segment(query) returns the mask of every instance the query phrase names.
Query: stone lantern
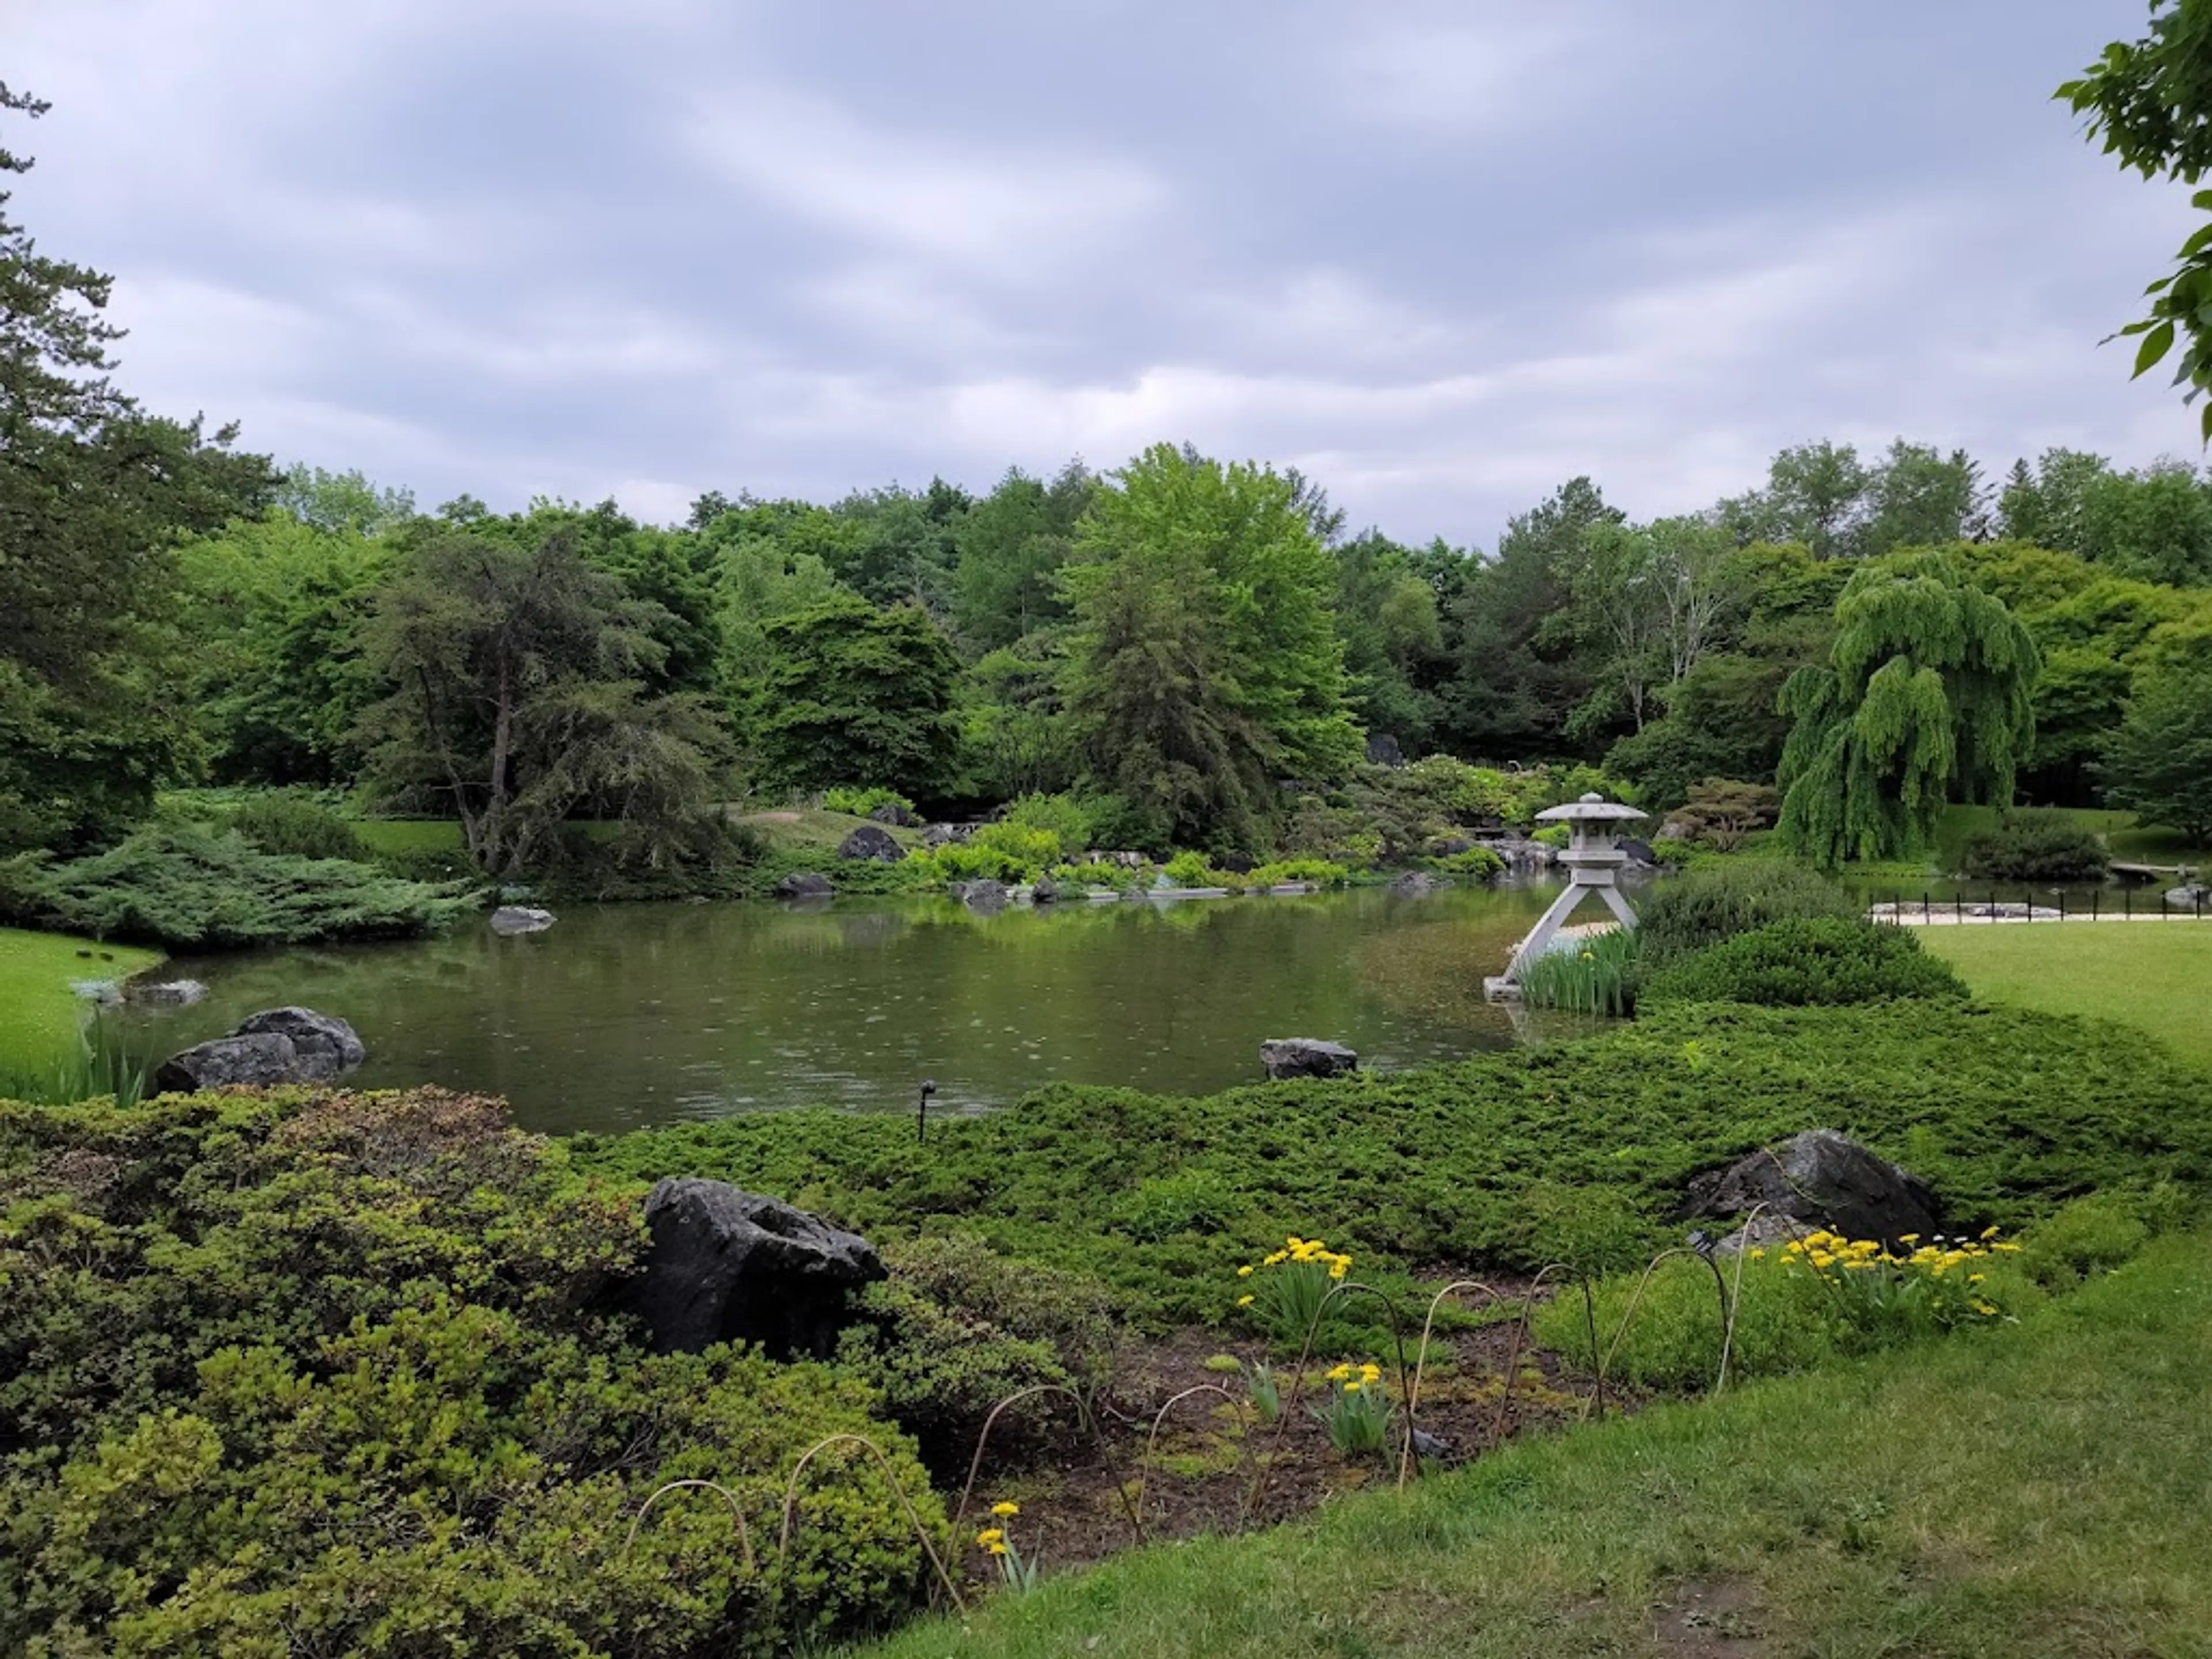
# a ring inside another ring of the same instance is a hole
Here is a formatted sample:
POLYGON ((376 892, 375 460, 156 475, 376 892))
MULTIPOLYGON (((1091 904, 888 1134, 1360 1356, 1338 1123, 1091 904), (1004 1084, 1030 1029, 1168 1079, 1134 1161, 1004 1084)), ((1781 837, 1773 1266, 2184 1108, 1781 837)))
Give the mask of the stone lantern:
POLYGON ((1648 815, 1624 804, 1608 801, 1593 792, 1577 800, 1537 814, 1540 822, 1568 823, 1571 842, 1559 859, 1568 871, 1568 884, 1512 954, 1504 975, 1486 981, 1486 989, 1492 995, 1516 996, 1522 969, 1549 949, 1559 931, 1586 897, 1595 892, 1626 929, 1637 926, 1637 917, 1618 887, 1617 878, 1628 856, 1617 844, 1620 825, 1645 818, 1648 815))

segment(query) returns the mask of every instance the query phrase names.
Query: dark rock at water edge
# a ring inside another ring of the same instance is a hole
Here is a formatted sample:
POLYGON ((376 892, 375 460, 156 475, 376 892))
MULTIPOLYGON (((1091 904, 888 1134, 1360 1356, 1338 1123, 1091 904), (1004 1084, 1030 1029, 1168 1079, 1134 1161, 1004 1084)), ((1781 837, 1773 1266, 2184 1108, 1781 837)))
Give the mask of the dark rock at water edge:
POLYGON ((1050 876, 1039 876, 1032 884, 1030 895, 1033 903, 1048 904, 1056 902, 1061 895, 1059 885, 1050 876))
POLYGON ((360 1066, 365 1057, 365 1046, 346 1021, 305 1008, 286 1007, 257 1013, 242 1021, 230 1035, 204 1042, 169 1058, 156 1072, 153 1083, 159 1092, 185 1092, 225 1086, 264 1086, 333 1081, 360 1066))
POLYGON ((1262 1066, 1268 1079, 1329 1078, 1355 1072, 1358 1064, 1357 1052, 1334 1042, 1310 1039, 1273 1039, 1263 1041, 1260 1051, 1262 1066))
POLYGON ((209 988, 203 982, 191 978, 151 983, 134 983, 126 988, 129 999, 138 1003, 157 1006, 181 1006, 195 1005, 204 1000, 209 988))
POLYGON ((867 1241, 776 1199, 698 1177, 661 1180, 645 1200, 644 1217, 652 1237, 642 1274, 630 1292, 631 1303, 649 1329, 654 1351, 696 1352, 717 1342, 739 1340, 758 1343, 775 1358, 830 1358, 840 1331, 850 1322, 849 1292, 886 1275, 883 1264, 867 1241))
POLYGON ((844 860, 873 860, 889 863, 900 861, 906 856, 905 850, 887 829, 872 823, 855 828, 840 845, 836 856, 844 860))
POLYGON ((514 936, 543 932, 554 925, 556 917, 546 909, 519 905, 501 905, 491 913, 489 924, 493 932, 502 936, 514 936))
MULTIPOLYGON (((1895 1248, 1907 1233, 1929 1237, 1939 1225, 1941 1206, 1928 1184, 1834 1130, 1815 1128, 1754 1152, 1728 1167, 1692 1178, 1676 1219, 1738 1216, 1758 1210, 1768 1226, 1786 1233, 1790 1223, 1823 1227, 1853 1239, 1874 1239, 1895 1248)), ((1723 1242, 1724 1249, 1750 1242, 1739 1237, 1723 1242)))
POLYGON ((795 872, 783 877, 776 883, 774 891, 779 898, 826 898, 834 896, 834 885, 826 877, 816 872, 795 872))
POLYGON ((1626 838, 1616 843, 1620 850, 1626 854, 1630 866, 1648 869, 1657 869, 1659 861, 1651 844, 1640 839, 1626 838))
POLYGON ((1419 897, 1429 896, 1435 891, 1437 884, 1434 878, 1425 872, 1408 871, 1397 875, 1389 884, 1389 891, 1398 896, 1419 897))
POLYGON ((948 890, 952 896, 971 908, 981 911, 994 911, 1002 908, 1007 902, 1007 890, 1004 884, 995 879, 979 878, 951 884, 948 890))
POLYGON ((1472 850, 1478 843, 1470 836, 1455 835, 1437 837, 1429 842, 1425 849, 1428 856, 1440 858, 1449 857, 1472 850))
POLYGON ((975 826, 967 823, 937 823, 930 825, 923 833, 924 848, 933 850, 943 845, 968 842, 975 826))
POLYGON ((922 820, 908 809, 894 802, 887 802, 868 813, 870 819, 878 823, 909 829, 921 827, 922 820))

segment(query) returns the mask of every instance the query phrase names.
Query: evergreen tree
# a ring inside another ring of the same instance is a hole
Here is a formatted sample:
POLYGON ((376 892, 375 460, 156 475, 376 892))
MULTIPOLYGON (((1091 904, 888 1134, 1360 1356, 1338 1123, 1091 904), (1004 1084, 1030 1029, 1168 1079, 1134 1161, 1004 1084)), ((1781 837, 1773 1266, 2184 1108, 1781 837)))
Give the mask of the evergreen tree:
POLYGON ((2003 603, 1971 584, 1948 554, 1911 550, 1869 565, 1855 574, 1837 604, 1838 634, 1828 665, 1799 669, 1783 687, 1781 708, 1795 720, 1778 775, 1785 793, 1778 830, 1786 846, 1824 866, 1903 856, 1926 847, 1949 795, 2011 805, 2016 772, 2033 741, 2032 694, 2041 662, 2033 639, 2003 603))

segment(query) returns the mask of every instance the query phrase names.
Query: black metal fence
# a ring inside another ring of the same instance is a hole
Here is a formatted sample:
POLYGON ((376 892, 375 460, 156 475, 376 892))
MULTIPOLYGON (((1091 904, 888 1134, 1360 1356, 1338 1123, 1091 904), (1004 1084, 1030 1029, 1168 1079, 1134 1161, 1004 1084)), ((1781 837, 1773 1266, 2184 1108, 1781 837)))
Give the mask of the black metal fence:
POLYGON ((2211 912, 2207 887, 2191 883, 2186 889, 2155 890, 2140 895, 2124 884, 2113 895, 2094 888, 2070 895, 2063 889, 2038 890, 2027 886, 2010 890, 1991 885, 1984 897, 1976 899, 1962 888, 1942 897, 1925 889, 1916 898, 1905 891, 1874 900, 1870 913, 1875 921, 1987 922, 2119 919, 2203 920, 2211 912), (2188 891, 2189 902, 2184 905, 2170 902, 2168 891, 2188 891))

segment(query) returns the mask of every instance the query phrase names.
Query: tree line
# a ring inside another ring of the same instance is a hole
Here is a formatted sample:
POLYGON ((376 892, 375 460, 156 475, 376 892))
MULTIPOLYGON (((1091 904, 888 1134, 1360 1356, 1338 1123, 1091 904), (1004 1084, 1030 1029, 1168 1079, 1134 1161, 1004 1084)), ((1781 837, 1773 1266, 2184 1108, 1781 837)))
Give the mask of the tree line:
MULTIPOLYGON (((2212 476, 2178 460, 2136 470, 2055 449, 1990 482, 1971 456, 1900 439, 1875 455, 1830 441, 1783 450, 1758 488, 1693 513, 1636 523, 1581 477, 1511 519, 1492 549, 1357 532, 1314 478, 1162 443, 1103 472, 1073 459, 1048 477, 1010 468, 990 490, 889 485, 825 503, 708 491, 679 525, 644 524, 619 507, 544 500, 504 514, 466 495, 426 512, 402 489, 239 451, 234 432, 151 417, 112 383, 106 277, 41 254, 0 202, 0 849, 82 849, 113 841, 178 782, 362 787, 389 808, 459 817, 477 864, 496 874, 529 868, 570 820, 615 822, 621 857, 661 864, 699 854, 728 801, 880 786, 963 814, 1040 793, 1083 798, 1103 842, 1262 854, 1279 842, 1290 799, 1339 787, 1369 763, 1436 753, 1487 763, 1587 761, 1662 812, 1711 777, 1794 789, 1784 830, 1820 857, 1887 856, 1913 843, 1949 797, 2079 805, 2108 795, 2174 819, 2194 788, 2212 685, 2212 476)), ((0 88, 0 106, 33 118, 44 106, 0 88)))

